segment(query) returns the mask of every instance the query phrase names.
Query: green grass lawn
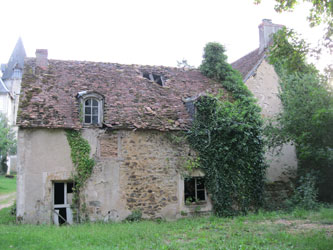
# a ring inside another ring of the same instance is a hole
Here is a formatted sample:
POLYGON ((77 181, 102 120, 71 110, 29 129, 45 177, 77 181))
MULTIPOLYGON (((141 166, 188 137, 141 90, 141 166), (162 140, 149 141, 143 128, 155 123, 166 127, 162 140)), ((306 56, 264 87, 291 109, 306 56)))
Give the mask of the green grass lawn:
POLYGON ((4 176, 0 176, 0 195, 11 193, 16 191, 16 177, 12 178, 7 178, 4 176))
POLYGON ((241 217, 229 218, 203 217, 188 219, 183 219, 172 222, 162 222, 146 221, 130 223, 89 223, 71 226, 23 225, 15 225, 13 218, 9 216, 9 209, 0 210, 0 249, 271 249, 333 249, 333 208, 321 208, 318 212, 297 210, 289 214, 280 212, 262 213, 241 217))

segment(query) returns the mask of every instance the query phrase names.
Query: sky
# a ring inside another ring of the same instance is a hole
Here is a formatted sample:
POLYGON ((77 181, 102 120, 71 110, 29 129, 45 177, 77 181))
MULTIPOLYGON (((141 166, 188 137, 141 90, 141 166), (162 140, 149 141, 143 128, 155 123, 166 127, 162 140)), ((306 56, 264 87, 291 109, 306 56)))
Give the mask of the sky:
POLYGON ((49 59, 97 61, 130 64, 177 66, 177 62, 186 59, 189 64, 196 67, 200 65, 205 44, 209 42, 219 42, 226 47, 230 63, 247 54, 259 46, 259 39, 258 26, 263 19, 272 19, 273 23, 282 24, 294 29, 310 42, 315 42, 323 35, 323 30, 310 28, 306 20, 308 6, 304 3, 296 8, 295 12, 279 14, 274 11, 274 0, 262 0, 262 4, 258 5, 253 4, 253 0, 123 0, 78 0, 59 0, 55 1, 43 0, 18 1, 14 0, 0 0, 0 19, 1 25, 0 52, 0 63, 7 63, 18 37, 21 37, 28 56, 34 58, 36 49, 48 49, 49 59))

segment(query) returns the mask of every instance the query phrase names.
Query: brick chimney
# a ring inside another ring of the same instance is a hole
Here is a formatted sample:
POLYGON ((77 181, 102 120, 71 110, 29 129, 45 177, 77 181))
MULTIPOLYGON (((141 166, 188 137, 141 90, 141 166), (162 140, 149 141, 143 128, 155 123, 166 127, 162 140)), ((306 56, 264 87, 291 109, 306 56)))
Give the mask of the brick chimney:
POLYGON ((259 26, 259 40, 260 38, 259 53, 260 53, 269 46, 271 40, 274 33, 275 33, 280 29, 284 27, 283 25, 275 24, 274 25, 270 19, 263 19, 261 24, 259 26))
POLYGON ((46 49, 37 49, 35 53, 36 55, 36 66, 41 67, 39 68, 46 69, 48 66, 48 50, 46 49))

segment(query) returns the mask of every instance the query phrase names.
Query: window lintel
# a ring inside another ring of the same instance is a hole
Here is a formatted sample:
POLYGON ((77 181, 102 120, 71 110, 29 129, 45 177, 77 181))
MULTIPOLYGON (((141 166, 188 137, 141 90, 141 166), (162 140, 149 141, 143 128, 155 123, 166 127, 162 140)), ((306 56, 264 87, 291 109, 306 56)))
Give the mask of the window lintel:
POLYGON ((84 99, 93 98, 97 99, 99 101, 103 101, 104 99, 104 95, 101 94, 95 91, 81 91, 79 92, 78 92, 76 97, 79 99, 83 99, 84 101, 84 99))

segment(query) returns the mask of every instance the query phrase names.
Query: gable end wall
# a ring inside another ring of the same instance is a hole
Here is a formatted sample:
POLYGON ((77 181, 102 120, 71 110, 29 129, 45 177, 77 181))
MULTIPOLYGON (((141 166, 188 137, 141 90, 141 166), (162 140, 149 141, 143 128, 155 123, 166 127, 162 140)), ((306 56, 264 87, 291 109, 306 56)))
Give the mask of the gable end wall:
MULTIPOLYGON (((281 102, 278 96, 279 90, 279 78, 275 71, 273 66, 264 59, 257 69, 254 75, 247 80, 245 84, 254 95, 258 101, 259 106, 262 108, 262 115, 264 119, 272 118, 275 115, 281 110, 282 106, 281 102)), ((266 153, 266 159, 269 166, 267 170, 266 177, 268 182, 282 181, 286 181, 290 175, 289 170, 295 171, 297 167, 297 162, 295 146, 289 143, 283 145, 281 149, 281 154, 276 155, 279 149, 278 147, 266 153)))

